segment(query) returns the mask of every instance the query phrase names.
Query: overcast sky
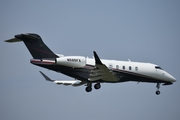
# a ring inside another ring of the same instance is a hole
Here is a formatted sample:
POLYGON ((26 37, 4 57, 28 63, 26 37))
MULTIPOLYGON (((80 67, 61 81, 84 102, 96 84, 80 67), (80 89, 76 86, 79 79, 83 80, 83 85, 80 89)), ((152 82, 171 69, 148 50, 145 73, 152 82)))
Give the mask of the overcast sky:
POLYGON ((179 72, 180 64, 180 1, 176 0, 123 0, 125 1, 117 0, 94 0, 70 1, 52 0, 48 1, 42 0, 0 0, 0 53, 1 57, 0 62, 0 120, 7 120, 70 120, 74 119, 83 120, 96 120, 94 119, 107 120, 119 119, 126 120, 158 120, 180 120, 180 76, 179 72), (160 65, 165 70, 176 78, 177 82, 169 86, 160 86, 161 93, 158 97, 155 93, 156 89, 156 84, 128 82, 126 83, 110 84, 104 83, 100 90, 93 90, 89 93, 85 93, 85 86, 75 87, 58 85, 45 81, 38 71, 42 71, 52 79, 73 80, 73 78, 51 71, 33 65, 29 62, 32 57, 26 47, 22 42, 16 43, 6 43, 3 41, 12 38, 19 33, 38 33, 49 48, 56 53, 67 55, 79 55, 92 57, 92 51, 96 51, 100 57, 105 59, 126 60, 130 59, 131 61, 148 62, 160 65))

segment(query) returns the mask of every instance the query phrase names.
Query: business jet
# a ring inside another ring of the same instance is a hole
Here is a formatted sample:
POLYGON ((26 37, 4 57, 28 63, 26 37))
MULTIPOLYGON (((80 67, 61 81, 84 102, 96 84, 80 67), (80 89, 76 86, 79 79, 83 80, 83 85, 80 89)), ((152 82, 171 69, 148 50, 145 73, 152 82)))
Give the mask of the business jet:
POLYGON ((7 42, 18 42, 23 41, 26 46, 31 54, 33 58, 29 61, 33 64, 44 68, 58 72, 74 78, 75 79, 70 81, 68 80, 53 80, 51 79, 42 72, 40 71, 42 75, 46 80, 57 84, 77 86, 85 85, 87 87, 85 88, 86 92, 92 92, 92 84, 94 84, 94 88, 96 89, 100 89, 101 87, 101 83, 115 83, 131 81, 137 82, 141 82, 156 83, 156 87, 157 89, 155 93, 158 95, 160 94, 160 85, 170 85, 177 80, 174 77, 157 65, 149 63, 136 62, 128 61, 122 61, 112 60, 100 59, 97 53, 94 50, 93 53, 94 57, 92 58, 85 57, 81 56, 65 56, 61 54, 56 54, 49 49, 44 43, 41 38, 38 34, 29 33, 25 34, 19 34, 14 36, 14 38, 4 41, 7 42))

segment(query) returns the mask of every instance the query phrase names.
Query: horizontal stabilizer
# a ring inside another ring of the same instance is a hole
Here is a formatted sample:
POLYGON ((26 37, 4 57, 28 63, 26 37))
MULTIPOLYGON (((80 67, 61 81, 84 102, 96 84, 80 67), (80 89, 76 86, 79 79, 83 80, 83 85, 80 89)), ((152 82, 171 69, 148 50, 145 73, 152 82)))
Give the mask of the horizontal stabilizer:
POLYGON ((42 72, 40 71, 39 71, 46 80, 49 81, 54 82, 56 80, 52 80, 42 72))
POLYGON ((9 43, 15 42, 19 42, 23 41, 17 38, 11 38, 13 39, 5 40, 5 42, 11 42, 9 43))
POLYGON ((60 85, 60 84, 64 85, 68 86, 66 85, 79 86, 85 84, 85 83, 79 80, 68 81, 64 81, 54 80, 51 79, 43 73, 44 72, 39 71, 46 80, 60 85))
POLYGON ((78 80, 69 81, 65 80, 67 81, 54 81, 54 83, 59 84, 60 86, 60 84, 68 86, 69 85, 75 86, 79 86, 82 85, 82 82, 78 80))

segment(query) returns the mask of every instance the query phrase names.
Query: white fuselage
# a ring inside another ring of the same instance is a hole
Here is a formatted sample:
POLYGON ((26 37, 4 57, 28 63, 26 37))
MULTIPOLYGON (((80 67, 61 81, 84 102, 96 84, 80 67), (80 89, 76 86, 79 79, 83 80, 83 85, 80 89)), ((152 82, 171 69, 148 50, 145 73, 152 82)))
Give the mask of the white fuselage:
MULTIPOLYGON (((174 77, 162 69, 157 65, 151 63, 135 62, 127 61, 123 61, 111 60, 101 59, 102 63, 106 65, 109 69, 116 70, 120 70, 137 74, 151 78, 157 79, 157 83, 159 79, 159 81, 170 82, 174 82, 177 80, 174 77)), ((78 68, 79 67, 83 67, 87 65, 95 66, 95 59, 93 58, 86 58, 82 56, 64 56, 56 59, 57 64, 58 64, 70 67, 78 68)))
MULTIPOLYGON (((177 80, 174 77, 162 69, 157 65, 149 63, 136 62, 126 61, 109 60, 101 59, 102 63, 106 65, 109 69, 117 69, 126 71, 136 73, 147 76, 158 79, 165 82, 174 82, 177 80)), ((95 65, 95 60, 91 58, 87 58, 86 60, 86 64, 95 65)))

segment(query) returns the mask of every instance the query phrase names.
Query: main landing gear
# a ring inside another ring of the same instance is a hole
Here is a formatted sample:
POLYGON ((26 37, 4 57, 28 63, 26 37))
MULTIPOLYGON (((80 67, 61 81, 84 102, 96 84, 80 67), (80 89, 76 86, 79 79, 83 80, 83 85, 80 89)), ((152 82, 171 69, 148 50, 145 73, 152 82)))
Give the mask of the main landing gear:
POLYGON ((90 86, 88 86, 85 88, 86 92, 91 92, 92 91, 92 87, 90 86))
POLYGON ((101 88, 101 87, 100 83, 96 83, 94 86, 94 87, 96 90, 101 88))
MULTIPOLYGON (((85 88, 86 92, 91 92, 92 90, 92 84, 90 83, 86 85, 88 86, 85 88)), ((94 87, 96 90, 101 88, 101 87, 100 83, 96 83, 94 86, 94 87)))
POLYGON ((156 88, 157 88, 156 95, 159 95, 160 93, 159 89, 160 87, 160 83, 157 83, 156 88))

